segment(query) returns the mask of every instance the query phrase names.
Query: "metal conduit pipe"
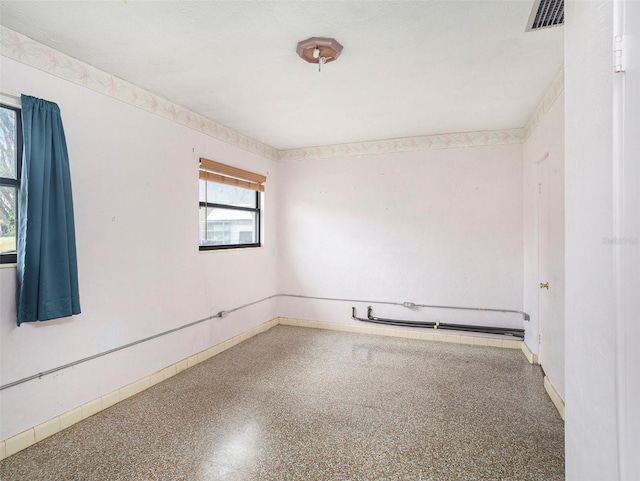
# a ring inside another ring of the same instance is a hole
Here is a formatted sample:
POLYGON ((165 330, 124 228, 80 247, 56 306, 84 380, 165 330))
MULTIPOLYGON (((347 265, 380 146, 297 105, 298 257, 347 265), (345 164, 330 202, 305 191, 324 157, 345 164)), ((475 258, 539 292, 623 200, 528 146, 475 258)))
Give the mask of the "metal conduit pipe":
POLYGON ((212 315, 184 325, 123 345, 56 367, 0 386, 0 391, 32 380, 39 379, 45 376, 77 365, 142 343, 170 334, 215 318, 224 318, 230 313, 243 309, 273 298, 278 296, 276 294, 268 297, 240 306, 230 310, 224 310, 212 315))
MULTIPOLYGON (((170 334, 215 318, 224 318, 229 314, 263 302, 278 297, 284 297, 304 299, 333 301, 342 302, 349 302, 403 306, 408 308, 417 307, 482 311, 509 313, 514 313, 523 315, 525 321, 529 321, 529 315, 521 311, 502 309, 480 308, 418 304, 409 302, 379 301, 311 296, 291 294, 275 294, 240 306, 232 309, 219 311, 218 313, 178 327, 120 346, 35 374, 0 386, 0 391, 32 380, 39 379, 45 376, 98 358, 160 337, 170 334)), ((410 321, 406 321, 410 323, 409 327, 421 327, 410 321)), ((355 319, 371 322, 379 322, 373 320, 356 318, 355 319)), ((432 325, 422 327, 433 327, 432 325)), ((355 307, 353 313, 355 316, 355 307)))
POLYGON ((526 313, 522 311, 505 309, 485 308, 480 307, 476 308, 468 307, 452 306, 438 305, 416 304, 408 302, 402 304, 406 307, 419 307, 432 308, 443 309, 462 310, 485 311, 490 312, 513 313, 522 315, 524 321, 530 321, 530 316, 526 313))
POLYGON ((477 311, 508 313, 520 314, 525 322, 530 320, 530 316, 525 312, 517 310, 477 307, 470 307, 454 306, 440 305, 420 304, 409 302, 380 301, 362 300, 320 297, 288 294, 278 294, 277 297, 286 297, 323 300, 335 301, 354 302, 372 304, 377 304, 396 305, 411 308, 418 307, 442 309, 477 311))
POLYGON ((493 326, 481 326, 460 324, 442 323, 438 321, 433 322, 429 321, 414 321, 398 319, 380 318, 372 315, 372 307, 368 306, 367 318, 361 318, 356 316, 356 308, 352 306, 352 319, 367 322, 404 327, 431 328, 436 329, 442 329, 467 332, 472 332, 490 334, 495 334, 520 338, 524 338, 524 329, 495 327, 493 326))
MULTIPOLYGON (((434 324, 434 329, 440 328, 444 329, 453 330, 473 332, 501 334, 520 337, 524 337, 524 329, 489 326, 482 326, 462 324, 444 323, 437 321, 434 324)), ((372 315, 372 307, 368 306, 367 318, 370 320, 375 319, 381 321, 389 321, 393 322, 398 320, 394 319, 377 318, 372 315)), ((400 320, 402 322, 411 322, 413 321, 408 321, 400 320)))
POLYGON ((460 324, 445 323, 440 321, 432 322, 412 321, 375 317, 371 315, 371 311, 370 308, 366 319, 371 321, 384 322, 395 322, 412 323, 419 322, 422 324, 429 324, 425 327, 430 327, 453 330, 476 332, 495 333, 503 334, 505 331, 518 333, 519 334, 524 334, 524 330, 516 328, 509 328, 490 326, 483 326, 460 324))

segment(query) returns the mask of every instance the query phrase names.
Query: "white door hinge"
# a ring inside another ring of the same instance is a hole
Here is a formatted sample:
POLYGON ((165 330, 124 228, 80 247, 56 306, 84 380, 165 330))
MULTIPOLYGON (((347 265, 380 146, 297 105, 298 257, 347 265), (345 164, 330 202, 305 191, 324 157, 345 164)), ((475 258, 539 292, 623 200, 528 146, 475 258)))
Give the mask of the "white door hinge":
POLYGON ((625 72, 626 64, 626 35, 619 35, 615 37, 614 58, 614 72, 616 73, 625 72))

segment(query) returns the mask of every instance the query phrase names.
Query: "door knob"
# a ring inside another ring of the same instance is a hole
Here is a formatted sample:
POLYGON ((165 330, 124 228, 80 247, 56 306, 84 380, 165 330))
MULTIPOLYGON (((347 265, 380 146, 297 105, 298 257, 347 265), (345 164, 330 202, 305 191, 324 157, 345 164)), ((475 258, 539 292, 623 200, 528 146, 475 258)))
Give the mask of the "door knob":
POLYGON ((548 290, 549 288, 549 282, 545 282, 547 283, 540 283, 540 288, 542 289, 544 288, 548 290))

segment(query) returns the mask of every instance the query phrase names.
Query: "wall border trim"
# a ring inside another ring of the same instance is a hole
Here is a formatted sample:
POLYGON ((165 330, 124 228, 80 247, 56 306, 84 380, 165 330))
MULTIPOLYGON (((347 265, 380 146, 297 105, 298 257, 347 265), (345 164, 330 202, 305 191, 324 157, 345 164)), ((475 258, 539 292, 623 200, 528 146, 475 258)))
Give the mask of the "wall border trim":
POLYGON ((131 105, 182 125, 229 144, 271 160, 284 162, 361 156, 368 155, 470 147, 521 144, 527 139, 564 89, 564 69, 560 70, 543 98, 536 108, 523 128, 469 132, 450 133, 378 140, 294 149, 280 150, 240 133, 124 80, 36 41, 26 36, 0 25, 0 52, 3 56, 131 105))
POLYGON ((272 160, 278 160, 278 151, 272 147, 222 125, 124 80, 65 54, 8 28, 0 25, 0 51, 3 56, 100 93, 187 127, 247 151, 272 160))
POLYGON ((444 149, 501 145, 522 144, 525 138, 523 129, 511 129, 441 134, 351 143, 285 150, 279 151, 279 161, 283 162, 359 156, 367 155, 444 149))
POLYGON ((525 141, 530 136, 564 90, 564 68, 561 68, 555 77, 541 101, 537 105, 529 119, 523 128, 525 141))

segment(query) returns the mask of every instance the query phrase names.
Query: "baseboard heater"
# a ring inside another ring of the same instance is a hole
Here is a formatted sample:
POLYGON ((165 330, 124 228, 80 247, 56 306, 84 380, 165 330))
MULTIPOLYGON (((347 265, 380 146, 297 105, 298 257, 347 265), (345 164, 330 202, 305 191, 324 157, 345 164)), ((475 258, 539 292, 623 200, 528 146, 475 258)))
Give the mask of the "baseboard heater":
POLYGON ((480 326, 460 324, 443 323, 438 321, 433 322, 427 321, 414 321, 397 319, 381 318, 373 316, 372 307, 368 305, 367 312, 367 318, 361 318, 356 316, 356 308, 352 306, 352 319, 365 322, 406 327, 428 328, 480 333, 491 334, 495 334, 520 338, 524 338, 524 329, 486 326, 480 326))

